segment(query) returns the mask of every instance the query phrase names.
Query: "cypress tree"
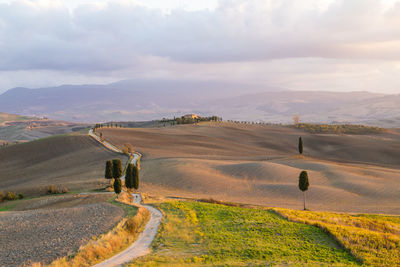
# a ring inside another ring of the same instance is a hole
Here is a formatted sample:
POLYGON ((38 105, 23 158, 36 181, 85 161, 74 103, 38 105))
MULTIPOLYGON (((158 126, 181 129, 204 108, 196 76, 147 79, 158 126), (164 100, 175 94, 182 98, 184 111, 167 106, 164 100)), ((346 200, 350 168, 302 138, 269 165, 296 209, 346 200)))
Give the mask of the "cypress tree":
POLYGON ((302 192, 303 190, 303 198, 304 210, 306 210, 306 196, 305 194, 308 189, 309 185, 309 182, 308 175, 307 171, 303 171, 300 173, 299 180, 299 188, 302 192))
POLYGON ((134 173, 133 180, 133 187, 137 190, 139 187, 139 168, 136 166, 135 165, 133 169, 134 169, 133 175, 134 173))
POLYGON ((122 184, 120 179, 118 178, 116 178, 114 182, 114 191, 117 195, 118 194, 121 192, 122 184))
POLYGON ((105 173, 105 178, 108 179, 112 179, 113 177, 113 165, 111 160, 110 160, 106 162, 105 173))
POLYGON ((302 137, 299 137, 298 148, 300 154, 304 153, 303 152, 303 144, 302 137))
POLYGON ((133 179, 133 171, 134 165, 130 163, 131 164, 128 164, 125 177, 125 183, 126 187, 130 189, 134 188, 133 179))
POLYGON ((115 159, 112 161, 113 171, 113 178, 120 178, 122 175, 123 170, 122 169, 122 163, 120 159, 115 159))

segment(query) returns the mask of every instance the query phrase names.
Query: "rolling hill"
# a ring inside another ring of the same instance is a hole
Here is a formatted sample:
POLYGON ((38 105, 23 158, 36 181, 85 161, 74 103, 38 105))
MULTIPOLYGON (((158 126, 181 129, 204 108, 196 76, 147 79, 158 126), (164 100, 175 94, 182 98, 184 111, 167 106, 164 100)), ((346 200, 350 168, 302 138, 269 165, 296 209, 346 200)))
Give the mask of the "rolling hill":
MULTIPOLYGON (((15 191, 30 195, 44 194, 45 187, 52 184, 66 186, 71 190, 90 189, 103 187, 109 182, 104 179, 104 161, 122 156, 121 155, 111 152, 86 135, 73 134, 75 135, 56 136, 16 145, 0 149, 0 190, 5 191, 15 191)), ((121 160, 127 160, 123 156, 121 160)))
POLYGON ((0 143, 17 143, 29 141, 47 137, 55 135, 71 133, 80 131, 89 127, 88 124, 68 122, 64 121, 58 121, 45 118, 21 116, 19 115, 4 113, 0 113, 0 143))
POLYGON ((143 129, 126 129, 106 128, 100 130, 105 138, 120 146, 126 143, 132 143, 136 150, 143 153, 142 172, 142 189, 146 192, 168 196, 177 196, 193 198, 213 198, 228 201, 294 208, 302 208, 302 195, 297 186, 299 173, 303 170, 309 170, 311 187, 307 193, 311 209, 353 212, 400 213, 400 168, 400 137, 397 132, 371 135, 322 135, 306 133, 289 127, 248 125, 225 123, 206 123, 195 126, 191 125, 143 129), (305 154, 299 157, 297 150, 297 140, 300 135, 304 138, 305 154))

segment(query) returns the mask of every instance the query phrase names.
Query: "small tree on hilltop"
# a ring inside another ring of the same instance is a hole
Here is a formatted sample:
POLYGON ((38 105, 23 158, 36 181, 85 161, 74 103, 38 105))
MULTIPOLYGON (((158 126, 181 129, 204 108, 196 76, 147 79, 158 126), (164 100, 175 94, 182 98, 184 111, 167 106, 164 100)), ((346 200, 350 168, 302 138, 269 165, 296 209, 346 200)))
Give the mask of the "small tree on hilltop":
POLYGON ((123 170, 122 169, 122 163, 120 159, 115 159, 112 161, 113 171, 113 178, 115 178, 116 179, 121 177, 122 175, 123 170))
POLYGON ((118 194, 121 192, 122 185, 121 180, 120 178, 116 178, 114 182, 114 191, 117 195, 118 194))
POLYGON ((302 137, 299 137, 298 146, 299 153, 302 154, 303 152, 303 144, 302 137))
POLYGON ((309 182, 308 175, 307 171, 303 171, 300 173, 299 180, 299 188, 303 193, 303 198, 304 210, 306 210, 306 194, 305 194, 308 189, 309 185, 309 182))
POLYGON ((112 179, 113 177, 113 164, 111 160, 109 160, 106 162, 105 173, 105 178, 108 179, 112 179))

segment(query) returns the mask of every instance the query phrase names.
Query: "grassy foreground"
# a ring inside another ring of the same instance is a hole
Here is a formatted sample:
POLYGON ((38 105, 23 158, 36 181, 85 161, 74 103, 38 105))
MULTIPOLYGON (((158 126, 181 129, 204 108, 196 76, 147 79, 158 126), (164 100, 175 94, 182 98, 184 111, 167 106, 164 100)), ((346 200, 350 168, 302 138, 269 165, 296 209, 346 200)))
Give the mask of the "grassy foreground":
POLYGON ((366 265, 381 266, 400 266, 400 216, 366 215, 354 215, 323 212, 300 211, 285 209, 276 209, 277 212, 290 220, 316 226, 324 230, 329 233, 334 237, 356 257, 366 265))
POLYGON ((132 262, 130 266, 158 266, 162 265, 173 266, 196 265, 219 266, 223 265, 238 266, 276 264, 285 265, 327 265, 331 266, 358 265, 356 259, 343 249, 321 229, 313 226, 288 221, 272 211, 226 206, 199 202, 173 201, 154 204, 166 214, 166 218, 153 244, 153 253, 132 262))

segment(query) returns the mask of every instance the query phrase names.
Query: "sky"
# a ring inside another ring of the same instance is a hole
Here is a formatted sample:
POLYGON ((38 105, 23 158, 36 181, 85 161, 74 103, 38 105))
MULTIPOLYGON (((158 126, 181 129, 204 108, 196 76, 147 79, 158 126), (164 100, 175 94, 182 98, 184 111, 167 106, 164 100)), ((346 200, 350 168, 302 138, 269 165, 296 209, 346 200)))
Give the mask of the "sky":
POLYGON ((33 88, 67 84, 108 83, 125 79, 171 79, 227 81, 259 86, 276 87, 292 90, 361 91, 400 94, 400 0, 201 0, 113 0, 0 0, 0 93, 17 86, 33 88))

